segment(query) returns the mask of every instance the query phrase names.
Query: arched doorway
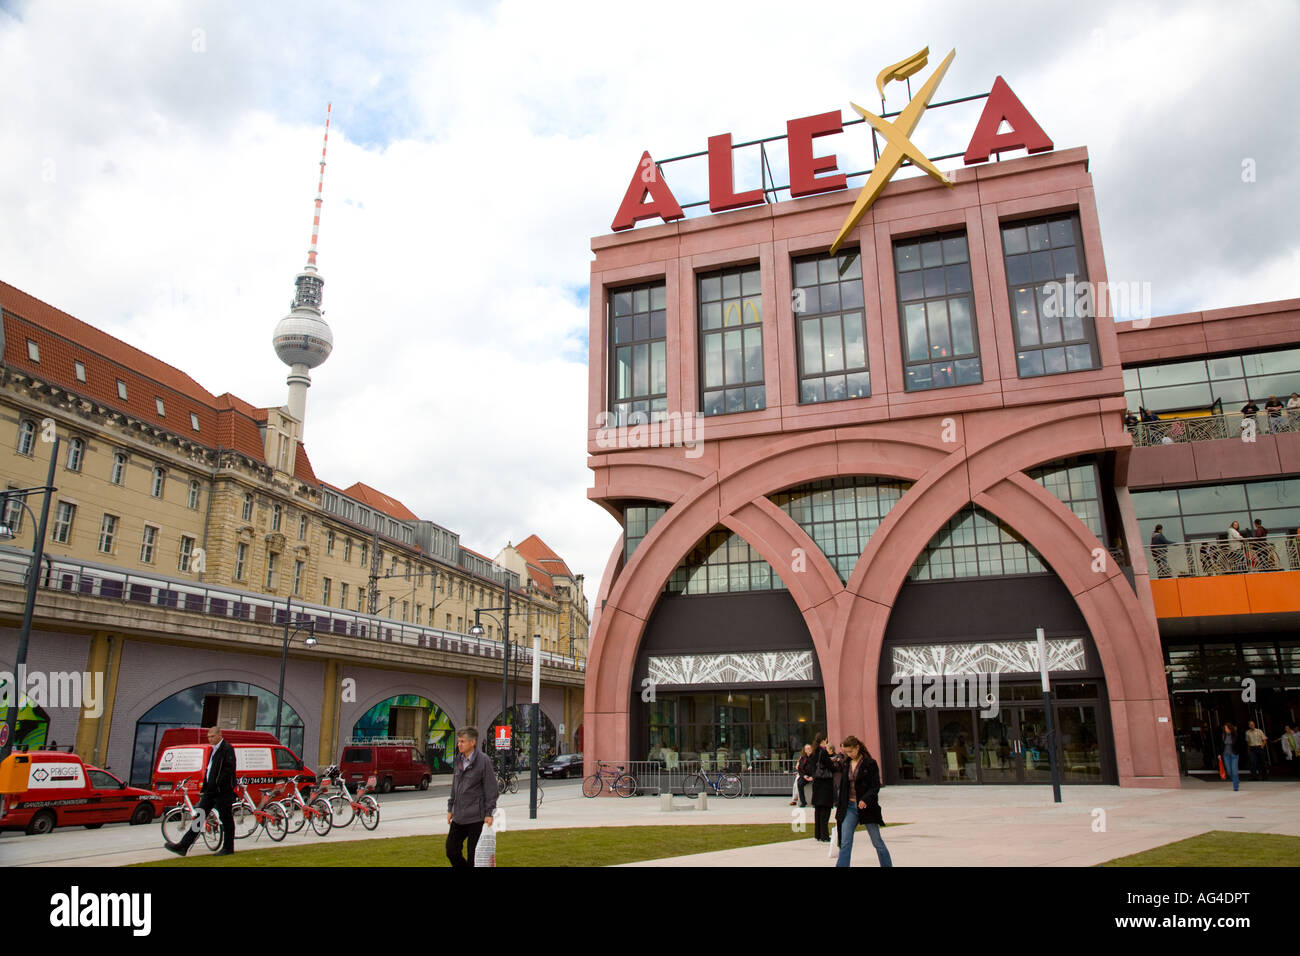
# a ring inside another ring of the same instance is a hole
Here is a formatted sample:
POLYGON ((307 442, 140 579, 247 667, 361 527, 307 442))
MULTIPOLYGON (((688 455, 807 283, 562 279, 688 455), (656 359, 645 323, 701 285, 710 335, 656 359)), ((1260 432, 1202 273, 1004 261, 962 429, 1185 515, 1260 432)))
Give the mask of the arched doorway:
MULTIPOLYGON (((136 722, 130 781, 133 786, 148 786, 159 740, 164 730, 172 728, 216 725, 224 728, 275 732, 277 693, 250 683, 235 681, 214 681, 190 687, 171 695, 151 708, 136 722)), ((280 721, 281 741, 299 756, 303 756, 304 724, 297 712, 285 701, 280 721)))
POLYGON ((416 748, 424 752, 433 772, 451 772, 454 753, 454 728, 451 718, 432 701, 422 696, 410 694, 391 697, 375 704, 353 725, 352 742, 373 742, 393 738, 414 740, 416 748))

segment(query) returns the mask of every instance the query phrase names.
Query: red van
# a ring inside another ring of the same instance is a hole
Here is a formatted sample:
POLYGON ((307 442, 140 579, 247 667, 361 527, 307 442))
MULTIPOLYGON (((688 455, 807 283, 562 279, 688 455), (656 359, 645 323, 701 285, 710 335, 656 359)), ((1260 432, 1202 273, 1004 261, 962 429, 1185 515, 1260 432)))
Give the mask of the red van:
POLYGON ((373 775, 378 781, 378 792, 387 793, 400 786, 411 786, 421 790, 427 790, 432 780, 432 773, 423 753, 409 745, 387 744, 358 744, 345 747, 339 762, 340 773, 354 791, 358 785, 373 775))
MULTIPOLYGON (((223 732, 223 738, 232 745, 236 756, 236 776, 247 780, 252 799, 257 802, 263 792, 294 776, 300 776, 300 790, 315 784, 316 776, 293 751, 283 745, 270 732, 229 730, 223 732)), ((173 728, 163 732, 151 781, 154 790, 165 795, 174 790, 181 781, 191 777, 189 789, 198 790, 212 750, 204 728, 173 728)))
POLYGON ((124 822, 137 825, 151 822, 159 811, 162 798, 147 790, 131 787, 108 772, 86 764, 74 753, 37 751, 11 754, 0 766, 0 829, 23 829, 28 834, 44 834, 59 826, 80 826, 95 830, 105 823, 124 822))

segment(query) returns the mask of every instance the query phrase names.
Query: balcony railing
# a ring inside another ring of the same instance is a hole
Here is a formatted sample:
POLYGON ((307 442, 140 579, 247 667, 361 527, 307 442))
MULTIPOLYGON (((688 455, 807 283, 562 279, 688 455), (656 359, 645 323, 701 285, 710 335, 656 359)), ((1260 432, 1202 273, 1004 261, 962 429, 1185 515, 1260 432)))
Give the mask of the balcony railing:
POLYGON ((1245 416, 1239 413, 1218 414, 1199 417, 1162 419, 1157 421, 1136 423, 1127 427, 1137 446, 1148 446, 1229 439, 1241 440, 1250 433, 1251 426, 1247 424, 1247 419, 1252 421, 1255 436, 1300 431, 1300 411, 1287 411, 1279 416, 1269 416, 1262 410, 1254 416, 1245 416))
POLYGON ((1300 535, 1269 535, 1262 538, 1247 538, 1237 543, 1216 539, 1181 542, 1168 545, 1147 545, 1148 572, 1155 578, 1218 576, 1218 575, 1300 570, 1300 535))
MULTIPOLYGON (((120 602, 279 626, 291 618, 282 598, 159 575, 130 572, 112 566, 46 555, 40 573, 39 588, 120 602)), ((502 658, 502 642, 340 609, 311 605, 293 598, 291 622, 297 627, 314 623, 318 638, 328 634, 393 643, 472 656, 502 658)), ((0 581, 25 586, 32 553, 20 549, 0 548, 0 581)), ((585 661, 543 650, 540 659, 545 666, 580 672, 585 670, 585 661)), ((532 647, 522 644, 520 665, 532 663, 532 647)))

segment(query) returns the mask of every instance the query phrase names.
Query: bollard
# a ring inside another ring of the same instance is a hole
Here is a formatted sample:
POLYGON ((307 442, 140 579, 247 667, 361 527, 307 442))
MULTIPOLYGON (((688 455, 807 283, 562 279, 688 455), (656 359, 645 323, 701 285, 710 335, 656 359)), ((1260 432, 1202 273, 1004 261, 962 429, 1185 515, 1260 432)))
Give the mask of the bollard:
POLYGON ((697 803, 696 808, 698 810, 708 810, 708 796, 706 792, 701 791, 696 798, 697 803))
POLYGON ((659 796, 660 800, 660 808, 661 812, 668 812, 673 811, 672 792, 661 792, 659 796))

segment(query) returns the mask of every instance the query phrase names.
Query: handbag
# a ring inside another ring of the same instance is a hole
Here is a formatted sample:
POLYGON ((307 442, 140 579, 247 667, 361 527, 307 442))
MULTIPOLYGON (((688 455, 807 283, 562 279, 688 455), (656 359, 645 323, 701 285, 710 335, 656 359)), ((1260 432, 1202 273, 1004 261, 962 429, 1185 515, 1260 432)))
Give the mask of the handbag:
POLYGON ((1218 770, 1220 779, 1226 779, 1227 775, 1222 755, 1218 756, 1218 770))

